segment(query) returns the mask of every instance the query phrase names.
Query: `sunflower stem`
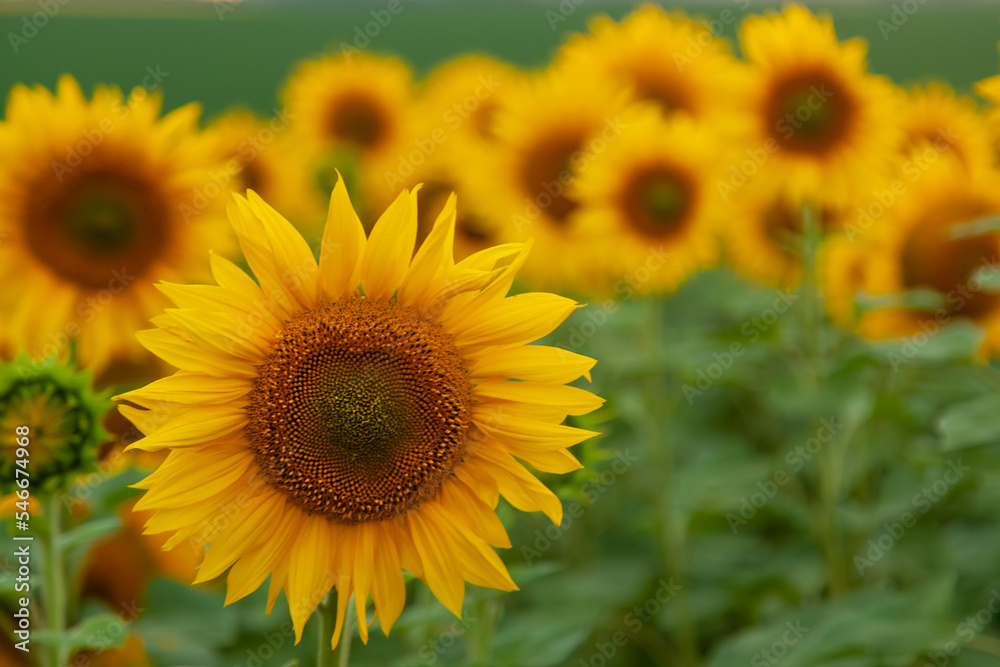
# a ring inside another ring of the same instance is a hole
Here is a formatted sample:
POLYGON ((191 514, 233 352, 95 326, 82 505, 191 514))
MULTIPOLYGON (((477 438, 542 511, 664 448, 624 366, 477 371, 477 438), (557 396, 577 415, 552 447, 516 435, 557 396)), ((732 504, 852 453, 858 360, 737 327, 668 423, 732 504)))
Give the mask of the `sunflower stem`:
POLYGON ((43 502, 45 516, 48 529, 44 539, 44 574, 45 594, 43 599, 48 630, 52 633, 53 638, 50 650, 54 666, 65 665, 69 657, 66 650, 65 638, 66 622, 66 585, 61 546, 61 499, 58 493, 54 493, 43 502))
MULTIPOLYGON (((825 359, 827 350, 824 311, 816 274, 817 266, 817 255, 821 233, 815 213, 809 206, 804 206, 802 212, 803 248, 803 278, 802 282, 804 315, 803 329, 804 337, 803 342, 812 392, 820 392, 827 372, 825 359)), ((829 442, 823 448, 819 457, 819 498, 817 506, 817 521, 820 545, 829 574, 830 594, 836 596, 847 590, 849 578, 837 515, 837 504, 839 500, 840 466, 835 442, 829 442)))
POLYGON ((665 339, 663 328, 665 315, 663 298, 652 297, 647 300, 649 307, 644 344, 647 358, 654 367, 654 371, 647 376, 647 390, 646 433, 651 453, 657 458, 657 490, 656 505, 659 509, 660 529, 666 571, 672 582, 680 587, 674 602, 678 609, 677 641, 682 665, 694 667, 700 663, 697 634, 691 611, 686 578, 684 546, 686 535, 686 520, 682 512, 675 506, 673 491, 676 453, 672 445, 672 440, 666 432, 665 425, 677 403, 665 404, 664 397, 678 395, 664 387, 665 371, 661 367, 660 347, 665 339))

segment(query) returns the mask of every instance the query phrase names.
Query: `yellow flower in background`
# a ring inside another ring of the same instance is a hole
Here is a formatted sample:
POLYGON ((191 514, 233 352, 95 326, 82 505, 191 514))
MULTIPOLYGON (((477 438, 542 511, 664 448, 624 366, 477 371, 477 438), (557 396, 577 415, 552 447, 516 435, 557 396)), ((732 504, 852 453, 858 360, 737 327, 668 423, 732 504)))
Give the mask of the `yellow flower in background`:
POLYGON ((211 142, 214 154, 225 166, 225 173, 232 177, 230 188, 242 194, 249 189, 257 192, 305 233, 316 231, 321 232, 324 205, 311 183, 307 151, 289 140, 291 119, 282 117, 263 119, 249 111, 235 110, 226 113, 212 121, 206 130, 207 140, 211 142))
POLYGON ((133 335, 166 303, 152 285, 153 281, 199 279, 207 274, 206 250, 229 252, 234 245, 220 210, 229 193, 211 179, 220 168, 197 133, 198 105, 188 105, 160 118, 161 98, 138 87, 126 101, 116 88, 98 87, 88 103, 73 77, 61 77, 55 95, 41 87, 16 86, 11 92, 5 120, 0 125, 0 237, 0 276, 6 288, 1 298, 9 347, 20 346, 36 358, 66 353, 74 339, 80 365, 98 372, 117 359, 140 361, 149 358, 133 335))
POLYGON ((926 175, 919 188, 900 198, 877 227, 872 229, 865 245, 867 263, 864 290, 875 301, 859 320, 859 332, 869 338, 894 338, 937 329, 957 319, 968 319, 985 327, 987 335, 983 348, 984 352, 993 353, 1000 349, 1000 297, 995 288, 1000 265, 1000 235, 996 228, 996 217, 1000 212, 1000 177, 993 171, 968 171, 954 158, 942 158, 926 175))
POLYGON ((782 13, 748 17, 740 28, 740 41, 745 57, 753 69, 747 93, 747 150, 763 156, 756 177, 795 200, 843 206, 861 194, 865 194, 887 173, 897 145, 896 110, 893 88, 887 80, 866 73, 866 44, 857 38, 838 43, 830 17, 816 17, 803 7, 791 4, 782 13))
POLYGON ((270 578, 270 604, 284 588, 298 639, 310 614, 331 588, 337 587, 337 624, 333 642, 338 642, 349 600, 353 594, 361 638, 368 638, 367 598, 371 593, 382 629, 388 633, 405 604, 403 569, 422 579, 449 610, 460 615, 466 582, 508 591, 516 588, 493 548, 511 546, 494 509, 500 495, 521 511, 543 511, 555 524, 561 521, 561 502, 516 459, 545 472, 564 473, 581 467, 567 448, 595 434, 560 424, 567 415, 589 413, 603 402, 591 393, 563 384, 588 375, 594 360, 551 347, 526 345, 556 328, 578 305, 567 298, 543 293, 505 296, 528 251, 518 244, 490 248, 456 264, 452 258, 455 210, 452 198, 414 255, 417 226, 416 193, 403 191, 366 236, 342 183, 334 189, 319 263, 290 224, 252 192, 230 208, 231 219, 258 283, 226 259, 212 257, 217 286, 160 285, 178 307, 155 319, 156 329, 138 334, 148 348, 180 369, 176 374, 119 397, 143 407, 173 405, 170 419, 125 405, 120 408, 147 436, 133 445, 145 450, 171 450, 165 463, 139 486, 149 490, 136 507, 156 512, 146 525, 149 533, 172 533, 167 548, 188 540, 210 543, 196 581, 210 580, 229 569, 227 602, 241 599, 270 578), (238 507, 239 521, 212 522, 238 507))
POLYGON ((715 37, 708 26, 694 21, 681 12, 669 13, 659 6, 646 4, 618 23, 605 16, 591 19, 589 34, 575 35, 560 50, 553 63, 553 69, 565 69, 569 77, 575 79, 599 78, 628 88, 634 101, 652 102, 665 115, 681 113, 706 122, 722 122, 734 108, 733 102, 741 88, 744 66, 732 55, 728 43, 715 37))
POLYGON ((535 239, 534 250, 522 273, 531 285, 545 287, 574 285, 585 279, 589 269, 588 262, 568 249, 580 237, 573 218, 580 204, 571 191, 573 181, 593 164, 595 159, 619 139, 625 128, 626 99, 623 91, 586 79, 573 80, 548 72, 537 75, 509 92, 497 114, 498 144, 491 159, 468 165, 471 170, 469 192, 479 210, 490 211, 505 238, 513 240, 535 239))
POLYGON ((998 75, 976 83, 976 91, 979 96, 987 100, 992 105, 986 115, 986 119, 990 133, 990 145, 993 151, 994 164, 1000 163, 1000 75, 998 75))
POLYGON ((402 60, 394 57, 378 57, 365 54, 330 56, 302 62, 290 78, 281 95, 285 110, 292 120, 293 141, 312 152, 311 168, 313 179, 325 198, 336 182, 338 171, 344 174, 356 195, 364 198, 364 222, 369 227, 371 221, 365 219, 374 209, 367 200, 377 200, 385 182, 384 172, 395 168, 404 146, 403 141, 413 134, 409 125, 414 99, 412 72, 402 60))
MULTIPOLYGON (((785 288, 794 287, 801 281, 804 243, 804 201, 792 199, 788 194, 755 185, 748 187, 731 200, 730 214, 721 228, 728 262, 735 271, 755 281, 769 286, 785 288)), ((820 232, 830 232, 843 226, 848 220, 846 209, 824 205, 820 208, 811 207, 820 232)))
POLYGON ((870 264, 863 240, 849 233, 829 235, 820 246, 817 258, 817 279, 823 296, 825 309, 834 323, 851 331, 857 324, 859 313, 857 298, 867 282, 867 272, 870 264))
POLYGON ((968 97, 957 97, 949 86, 939 83, 931 83, 923 87, 918 86, 909 91, 900 91, 901 98, 897 106, 899 113, 896 121, 902 134, 902 158, 924 164, 934 162, 941 153, 952 153, 968 169, 981 169, 990 167, 995 160, 991 134, 984 118, 978 110, 974 100, 968 97))
POLYGON ((441 128, 441 142, 434 142, 447 150, 482 149, 496 142, 495 127, 496 113, 506 95, 521 82, 525 75, 510 65, 484 55, 464 55, 439 66, 427 78, 422 87, 418 104, 421 108, 421 114, 430 119, 429 129, 441 128))
POLYGON ((573 184, 573 194, 579 202, 578 225, 581 236, 593 247, 594 267, 592 271, 601 283, 596 289, 613 292, 620 296, 671 291, 696 269, 713 265, 717 256, 716 224, 725 211, 715 190, 715 172, 719 145, 708 129, 696 125, 684 116, 665 121, 656 110, 645 109, 623 117, 626 127, 621 137, 606 148, 573 184))

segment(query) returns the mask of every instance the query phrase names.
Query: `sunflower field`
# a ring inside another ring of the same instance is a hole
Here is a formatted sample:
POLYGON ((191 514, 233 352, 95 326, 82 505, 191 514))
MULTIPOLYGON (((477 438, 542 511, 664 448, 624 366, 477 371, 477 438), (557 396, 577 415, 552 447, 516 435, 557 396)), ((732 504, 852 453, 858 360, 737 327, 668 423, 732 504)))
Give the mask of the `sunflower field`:
POLYGON ((683 5, 541 0, 533 4, 403 0, 352 2, 30 0, 0 5, 0 526, 0 667, 646 667, 990 667, 1000 662, 1000 4, 943 0, 786 4, 733 0, 683 5))

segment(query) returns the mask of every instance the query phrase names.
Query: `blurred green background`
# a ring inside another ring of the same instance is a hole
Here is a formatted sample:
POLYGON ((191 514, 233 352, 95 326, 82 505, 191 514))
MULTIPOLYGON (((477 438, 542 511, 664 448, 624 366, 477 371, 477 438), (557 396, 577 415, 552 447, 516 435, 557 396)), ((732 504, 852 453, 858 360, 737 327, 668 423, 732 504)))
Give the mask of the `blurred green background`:
MULTIPOLYGON (((86 89, 101 81, 130 87, 141 84, 149 67, 167 73, 162 84, 168 109, 198 99, 211 117, 233 104, 243 104, 261 113, 270 113, 276 105, 276 94, 295 62, 346 42, 353 45, 358 34, 389 1, 353 2, 131 2, 106 3, 72 0, 61 6, 57 0, 9 1, 0 2, 0 33, 5 39, 0 51, 0 89, 7 91, 17 80, 53 85, 61 72, 72 72, 86 89), (11 44, 10 34, 31 34, 23 20, 46 7, 59 9, 26 43, 11 44)), ((869 40, 871 69, 906 84, 931 77, 948 80, 960 91, 969 92, 972 83, 998 72, 997 42, 1000 38, 1000 4, 994 1, 910 0, 903 2, 804 3, 810 8, 833 13, 839 37, 861 36, 869 40)), ((583 30, 590 15, 603 12, 618 18, 638 3, 585 1, 581 4, 550 2, 472 2, 401 0, 403 10, 376 31, 365 50, 375 53, 396 53, 410 62, 419 74, 461 52, 482 51, 526 67, 543 66, 568 31, 583 30)), ((725 37, 732 38, 743 16, 779 5, 742 0, 717 2, 666 4, 721 23, 725 37)))

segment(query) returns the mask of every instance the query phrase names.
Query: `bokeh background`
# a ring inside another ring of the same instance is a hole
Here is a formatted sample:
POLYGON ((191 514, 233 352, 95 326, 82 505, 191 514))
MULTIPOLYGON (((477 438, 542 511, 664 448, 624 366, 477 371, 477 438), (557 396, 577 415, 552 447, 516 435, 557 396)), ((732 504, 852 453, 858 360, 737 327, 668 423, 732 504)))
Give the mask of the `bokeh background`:
MULTIPOLYGON (((499 509, 515 546, 502 555, 521 591, 510 595, 469 587, 464 618, 456 621, 418 581, 408 587, 408 606, 390 638, 375 633, 367 647, 355 642, 353 665, 684 666, 986 667, 1000 664, 1000 424, 1000 373, 975 353, 982 335, 974 326, 959 321, 911 353, 897 343, 870 344, 832 327, 823 339, 825 385, 804 392, 801 363, 809 320, 777 305, 785 292, 754 284, 722 268, 697 275, 663 302, 632 300, 609 307, 598 301, 574 315, 548 342, 600 359, 593 386, 609 405, 577 424, 605 434, 579 448, 584 470, 544 480, 563 497, 568 519, 554 528, 543 517, 499 509), (733 341, 745 345, 745 354, 725 360, 733 341), (913 526, 898 527, 906 511, 918 516, 913 526)), ((351 42, 383 2, 49 2, 59 10, 15 54, 6 42, 43 3, 0 1, 0 92, 21 81, 53 88, 60 74, 71 72, 87 92, 100 82, 129 89, 159 71, 166 110, 198 100, 208 120, 237 105, 267 117, 279 107, 277 94, 298 61, 351 42)), ((137 471, 99 475, 81 499, 98 515, 120 516, 125 527, 86 554, 83 605, 119 614, 127 648, 86 653, 83 665, 248 666, 312 665, 315 622, 295 648, 283 601, 266 617, 264 589, 223 611, 221 586, 182 584, 190 568, 138 537, 138 521, 127 512, 137 471)), ((370 39, 366 52, 404 57, 419 78, 460 53, 486 53, 526 69, 543 67, 571 31, 584 31, 595 13, 620 18, 636 8, 633 3, 584 1, 554 26, 549 21, 556 2, 467 2, 402 0, 403 10, 370 39)), ((869 41, 869 69, 904 85, 939 79, 964 94, 1000 68, 1000 2, 913 0, 905 24, 886 34, 882 25, 903 2, 806 3, 811 10, 832 14, 840 39, 859 36, 869 41)), ((728 9, 738 18, 721 33, 732 41, 741 17, 777 7, 777 3, 705 2, 668 5, 712 20, 728 9)))

